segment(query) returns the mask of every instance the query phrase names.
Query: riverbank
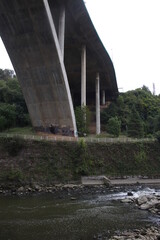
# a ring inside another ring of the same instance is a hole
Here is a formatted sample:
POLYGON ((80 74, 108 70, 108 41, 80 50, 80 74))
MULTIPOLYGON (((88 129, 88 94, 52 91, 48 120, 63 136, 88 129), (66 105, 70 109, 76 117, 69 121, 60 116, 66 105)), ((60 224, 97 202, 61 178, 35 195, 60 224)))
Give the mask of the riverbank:
POLYGON ((130 199, 144 194, 148 194, 151 196, 160 196, 160 186, 156 186, 156 188, 150 188, 137 185, 138 186, 119 186, 108 188, 105 186, 99 186, 65 185, 60 185, 56 184, 55 189, 48 188, 46 193, 41 191, 40 186, 33 186, 38 189, 28 189, 29 191, 26 195, 25 190, 27 190, 22 188, 17 191, 17 193, 11 196, 0 194, 0 206, 1 216, 0 233, 1 239, 9 239, 13 235, 20 239, 20 234, 27 239, 32 239, 37 240, 42 237, 48 240, 53 238, 62 240, 66 239, 75 240, 81 239, 92 240, 114 240, 118 239, 125 240, 132 239, 149 240, 153 239, 157 240, 157 236, 156 228, 159 228, 159 219, 156 214, 139 208, 134 201, 126 203, 122 202, 123 199, 130 199), (47 228, 47 233, 43 230, 47 228))
POLYGON ((53 199, 54 198, 69 198, 73 200, 91 196, 104 195, 113 192, 117 192, 122 191, 127 193, 128 192, 135 191, 136 188, 142 189, 146 187, 160 188, 160 179, 142 179, 143 183, 140 183, 141 179, 139 179, 139 182, 128 179, 115 179, 111 179, 110 181, 110 185, 95 185, 71 184, 60 184, 62 183, 46 185, 46 184, 31 183, 27 185, 18 185, 13 183, 9 183, 5 184, 5 183, 0 184, 0 195, 16 195, 21 196, 25 195, 46 194, 52 194, 53 199))
POLYGON ((87 143, 82 140, 78 142, 53 142, 33 140, 25 140, 20 138, 4 137, 0 137, 0 184, 4 184, 9 186, 13 183, 19 187, 32 184, 34 183, 47 185, 60 183, 67 184, 65 183, 76 182, 80 184, 81 176, 104 175, 111 179, 116 179, 131 176, 140 176, 141 179, 148 178, 155 179, 160 178, 160 146, 158 142, 155 141, 139 143, 141 142, 129 143, 87 143))
POLYGON ((106 240, 136 240, 134 239, 143 240, 160 240, 160 228, 155 226, 153 226, 149 227, 140 229, 136 229, 133 231, 126 231, 119 233, 121 232, 117 232, 117 234, 116 234, 110 238, 109 239, 104 237, 103 239, 106 240))

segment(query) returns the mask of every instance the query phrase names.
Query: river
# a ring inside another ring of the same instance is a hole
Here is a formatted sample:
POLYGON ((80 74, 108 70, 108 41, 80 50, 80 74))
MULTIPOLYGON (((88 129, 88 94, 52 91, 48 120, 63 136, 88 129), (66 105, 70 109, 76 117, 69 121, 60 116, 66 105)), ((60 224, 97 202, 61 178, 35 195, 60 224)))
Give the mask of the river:
MULTIPOLYGON (((82 199, 75 199, 74 201, 68 198, 66 199, 57 199, 53 198, 52 194, 48 194, 24 196, 0 196, 0 240, 81 240, 87 240, 100 238, 101 234, 109 235, 118 230, 132 229, 145 226, 147 224, 158 222, 159 219, 147 212, 140 210, 133 205, 127 204, 123 204, 119 201, 127 195, 127 191, 119 192, 109 192, 108 194, 91 197, 92 196, 87 196, 82 199)), ((155 191, 155 189, 148 189, 138 190, 133 194, 139 194, 143 191, 155 191)), ((156 191, 160 192, 158 189, 156 191)))

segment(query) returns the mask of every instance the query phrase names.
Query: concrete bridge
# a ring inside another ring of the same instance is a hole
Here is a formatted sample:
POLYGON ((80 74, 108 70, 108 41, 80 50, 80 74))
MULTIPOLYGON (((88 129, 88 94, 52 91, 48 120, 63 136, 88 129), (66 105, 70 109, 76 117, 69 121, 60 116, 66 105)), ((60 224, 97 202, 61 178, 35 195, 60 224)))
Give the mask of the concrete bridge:
POLYGON ((111 60, 96 32, 87 11, 83 0, 0 0, 0 35, 9 55, 19 80, 30 115, 33 127, 40 131, 49 131, 50 126, 59 126, 63 135, 66 129, 70 129, 67 134, 76 136, 77 132, 74 110, 75 106, 96 105, 96 133, 100 134, 100 104, 105 105, 107 101, 111 101, 117 97, 118 92, 114 68, 111 60))

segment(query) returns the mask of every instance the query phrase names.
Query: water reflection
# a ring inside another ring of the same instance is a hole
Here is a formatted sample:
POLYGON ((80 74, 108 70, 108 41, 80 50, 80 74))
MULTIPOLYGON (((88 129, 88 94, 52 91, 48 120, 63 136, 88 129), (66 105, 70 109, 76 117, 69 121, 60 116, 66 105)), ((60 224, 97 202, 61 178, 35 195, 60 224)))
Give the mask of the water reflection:
POLYGON ((118 193, 113 193, 97 197, 93 199, 71 201, 69 200, 57 200, 53 199, 52 195, 46 195, 19 197, 16 196, 12 197, 0 197, 0 240, 53 240, 51 239, 59 240, 76 240, 81 239, 85 240, 93 239, 93 236, 99 233, 106 232, 110 233, 116 230, 130 229, 146 225, 148 223, 156 220, 146 211, 141 211, 137 209, 132 205, 123 204, 117 199, 121 199, 125 197, 127 193, 122 192, 118 193))

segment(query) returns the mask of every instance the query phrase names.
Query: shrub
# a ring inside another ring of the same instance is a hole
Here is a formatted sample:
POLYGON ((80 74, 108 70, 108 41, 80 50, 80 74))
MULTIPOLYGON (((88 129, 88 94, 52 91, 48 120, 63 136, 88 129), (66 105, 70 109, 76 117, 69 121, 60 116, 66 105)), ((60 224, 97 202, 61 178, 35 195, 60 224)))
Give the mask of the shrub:
POLYGON ((121 127, 121 122, 117 117, 113 117, 109 119, 107 126, 107 132, 111 134, 115 137, 118 137, 120 135, 121 127))
POLYGON ((0 116, 0 131, 3 131, 5 128, 7 124, 7 121, 5 117, 4 116, 0 116))
POLYGON ((5 180, 12 181, 17 181, 15 182, 23 180, 23 176, 22 172, 18 169, 11 169, 10 172, 9 171, 6 177, 7 179, 5 180))
POLYGON ((135 107, 132 111, 128 124, 128 135, 129 137, 142 138, 144 135, 144 125, 142 120, 139 114, 135 109, 135 107))
POLYGON ((90 122, 90 113, 89 109, 85 106, 81 107, 82 106, 78 106, 77 108, 76 106, 75 112, 77 127, 79 137, 80 136, 87 136, 85 135, 89 133, 89 129, 88 129, 90 122))
POLYGON ((160 144, 160 131, 158 131, 155 133, 155 137, 158 141, 160 144))
POLYGON ((5 138, 0 138, 0 142, 3 147, 3 149, 7 152, 8 152, 9 155, 15 157, 13 156, 17 156, 18 154, 25 145, 24 139, 23 141, 22 139, 18 137, 9 138, 5 137, 7 138, 3 137, 5 138))

